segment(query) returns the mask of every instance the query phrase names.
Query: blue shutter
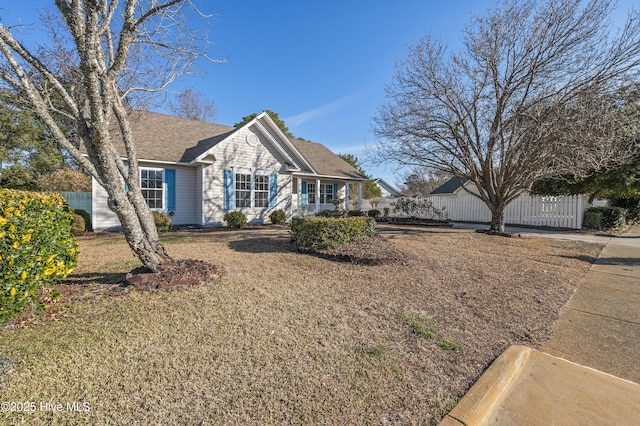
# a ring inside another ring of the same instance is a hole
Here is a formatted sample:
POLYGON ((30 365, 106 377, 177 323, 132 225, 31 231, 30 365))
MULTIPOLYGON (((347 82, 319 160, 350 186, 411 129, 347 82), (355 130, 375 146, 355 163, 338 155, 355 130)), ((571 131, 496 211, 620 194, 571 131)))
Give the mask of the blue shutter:
POLYGON ((277 181, 277 174, 270 174, 269 179, 269 207, 271 208, 275 208, 277 203, 277 192, 278 188, 277 181))
POLYGON ((307 184, 306 182, 302 182, 301 187, 302 191, 301 196, 301 205, 307 205, 307 184))
POLYGON ((333 199, 337 199, 338 197, 337 198, 338 189, 338 185, 336 182, 333 186, 333 199))
POLYGON ((174 211, 176 208, 176 169, 165 169, 164 173, 165 177, 166 189, 166 210, 170 211, 174 211))
POLYGON ((233 197, 234 199, 234 193, 233 170, 224 170, 224 209, 228 211, 233 209, 234 202, 233 197))

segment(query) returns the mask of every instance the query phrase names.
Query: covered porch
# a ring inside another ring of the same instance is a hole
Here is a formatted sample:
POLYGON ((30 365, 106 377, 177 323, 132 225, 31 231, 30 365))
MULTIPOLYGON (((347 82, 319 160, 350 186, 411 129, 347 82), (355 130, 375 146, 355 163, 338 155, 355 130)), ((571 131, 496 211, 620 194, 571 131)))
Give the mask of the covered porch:
POLYGON ((362 180, 333 178, 329 177, 319 177, 299 175, 294 175, 292 181, 292 215, 312 215, 324 210, 334 210, 335 206, 331 201, 338 200, 342 200, 338 208, 346 210, 360 210, 362 207, 362 180), (357 188, 356 192, 357 197, 350 193, 350 184, 354 184, 357 188))

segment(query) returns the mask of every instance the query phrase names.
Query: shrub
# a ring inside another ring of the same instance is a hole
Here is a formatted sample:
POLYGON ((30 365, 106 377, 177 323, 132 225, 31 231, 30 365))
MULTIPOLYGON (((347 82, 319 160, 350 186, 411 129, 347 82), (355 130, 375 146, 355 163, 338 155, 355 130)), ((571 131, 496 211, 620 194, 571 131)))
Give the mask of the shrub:
POLYGON ((153 211, 153 216, 156 227, 159 233, 160 232, 164 232, 168 231, 171 227, 172 222, 170 218, 166 215, 158 211, 153 211))
POLYGON ((445 220, 447 219, 447 214, 445 208, 439 209, 433 206, 433 203, 427 199, 418 197, 414 198, 410 197, 400 197, 393 204, 394 212, 399 214, 402 217, 426 219, 445 220))
POLYGON ((583 224, 583 228, 590 229, 602 229, 602 212, 598 212, 587 210, 584 214, 583 224))
POLYGON ((361 216, 359 217, 337 218, 307 217, 296 216, 292 218, 291 231, 292 240, 301 247, 319 250, 336 247, 356 239, 367 237, 374 235, 376 223, 374 219, 361 216))
POLYGON ((328 218, 329 217, 333 217, 333 214, 334 210, 332 210, 326 209, 328 210, 323 210, 315 214, 317 215, 315 216, 328 218))
POLYGON ((362 211, 358 210, 349 210, 348 212, 348 216, 351 217, 355 217, 364 216, 364 214, 362 211))
POLYGON ((374 218, 374 219, 378 217, 380 214, 381 213, 380 210, 374 209, 370 210, 369 210, 367 214, 368 216, 374 218))
POLYGON ((67 276, 77 264, 77 245, 72 230, 72 213, 63 197, 57 194, 46 194, 2 189, 0 193, 0 323, 19 314, 28 306, 35 302, 39 303, 36 299, 36 292, 44 286, 51 285, 67 276))
POLYGON ((85 231, 86 226, 85 223, 83 216, 80 215, 74 212, 73 214, 72 212, 73 222, 73 230, 74 234, 77 234, 85 231))
POLYGON ((90 232, 92 230, 91 221, 91 215, 87 211, 80 209, 74 209, 73 212, 83 217, 85 226, 85 229, 82 231, 86 231, 90 232))
POLYGON ((224 220, 230 228, 240 228, 244 227, 248 223, 246 215, 240 211, 233 211, 225 214, 223 218, 224 220))
POLYGON ((284 210, 280 209, 273 211, 269 216, 270 220, 272 224, 282 224, 286 223, 286 214, 284 210))
POLYGON ((601 228, 614 229, 622 227, 626 224, 625 215, 626 217, 626 210, 622 208, 618 207, 592 207, 587 209, 585 213, 589 212, 596 213, 601 213, 602 216, 601 221, 601 228))
POLYGON ((611 200, 611 207, 619 207, 625 209, 627 213, 625 218, 627 223, 635 223, 640 221, 640 196, 635 198, 615 198, 611 200))

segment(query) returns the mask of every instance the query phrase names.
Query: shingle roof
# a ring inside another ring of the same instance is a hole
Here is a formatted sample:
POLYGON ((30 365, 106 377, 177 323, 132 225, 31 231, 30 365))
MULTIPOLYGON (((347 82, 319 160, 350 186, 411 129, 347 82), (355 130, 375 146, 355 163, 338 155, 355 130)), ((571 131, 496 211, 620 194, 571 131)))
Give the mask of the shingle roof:
POLYGON ((466 178, 459 178, 454 176, 452 177, 440 186, 431 192, 430 195, 445 194, 452 194, 459 189, 462 185, 469 180, 466 178))
MULTIPOLYGON (((148 160, 189 163, 218 143, 222 141, 238 130, 237 128, 171 116, 154 112, 136 110, 129 113, 130 121, 136 145, 137 157, 141 160, 148 160)), ((321 144, 295 139, 292 143, 319 175, 364 179, 368 178, 321 144)), ((116 142, 116 148, 121 155, 125 155, 124 145, 116 142)), ((113 134, 120 134, 115 125, 112 130, 113 134)))
MULTIPOLYGON (((148 111, 132 111, 129 116, 135 140, 138 159, 174 162, 189 162, 237 130, 232 127, 176 117, 148 111)), ((124 146, 116 144, 118 151, 124 156, 124 146)))
POLYGON ((307 160, 319 175, 329 176, 346 177, 358 179, 367 179, 367 176, 361 173, 350 164, 345 161, 337 155, 321 144, 298 139, 291 139, 294 145, 307 160))

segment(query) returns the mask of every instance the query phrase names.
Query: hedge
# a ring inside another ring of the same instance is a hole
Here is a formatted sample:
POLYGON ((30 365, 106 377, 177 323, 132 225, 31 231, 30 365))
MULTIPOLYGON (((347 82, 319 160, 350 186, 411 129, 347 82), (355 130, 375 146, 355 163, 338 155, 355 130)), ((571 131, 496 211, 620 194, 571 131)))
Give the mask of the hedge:
POLYGON ((66 278, 76 265, 78 252, 72 225, 72 213, 63 197, 57 194, 46 194, 4 189, 0 189, 0 324, 19 314, 36 300, 36 293, 42 286, 51 285, 60 280, 66 278))
POLYGON ((160 232, 166 232, 170 230, 172 223, 171 219, 166 215, 158 211, 152 211, 152 212, 157 231, 160 232))
POLYGON ((622 227, 626 224, 626 210, 619 207, 591 207, 585 211, 585 214, 583 222, 583 227, 597 226, 597 219, 592 215, 600 213, 602 215, 599 228, 614 229, 622 227))
POLYGON ((305 217, 297 216, 292 218, 291 231, 292 240, 300 247, 318 250, 336 247, 356 239, 367 237, 374 235, 376 223, 374 219, 369 217, 358 216, 343 218, 327 218, 315 216, 305 217))

